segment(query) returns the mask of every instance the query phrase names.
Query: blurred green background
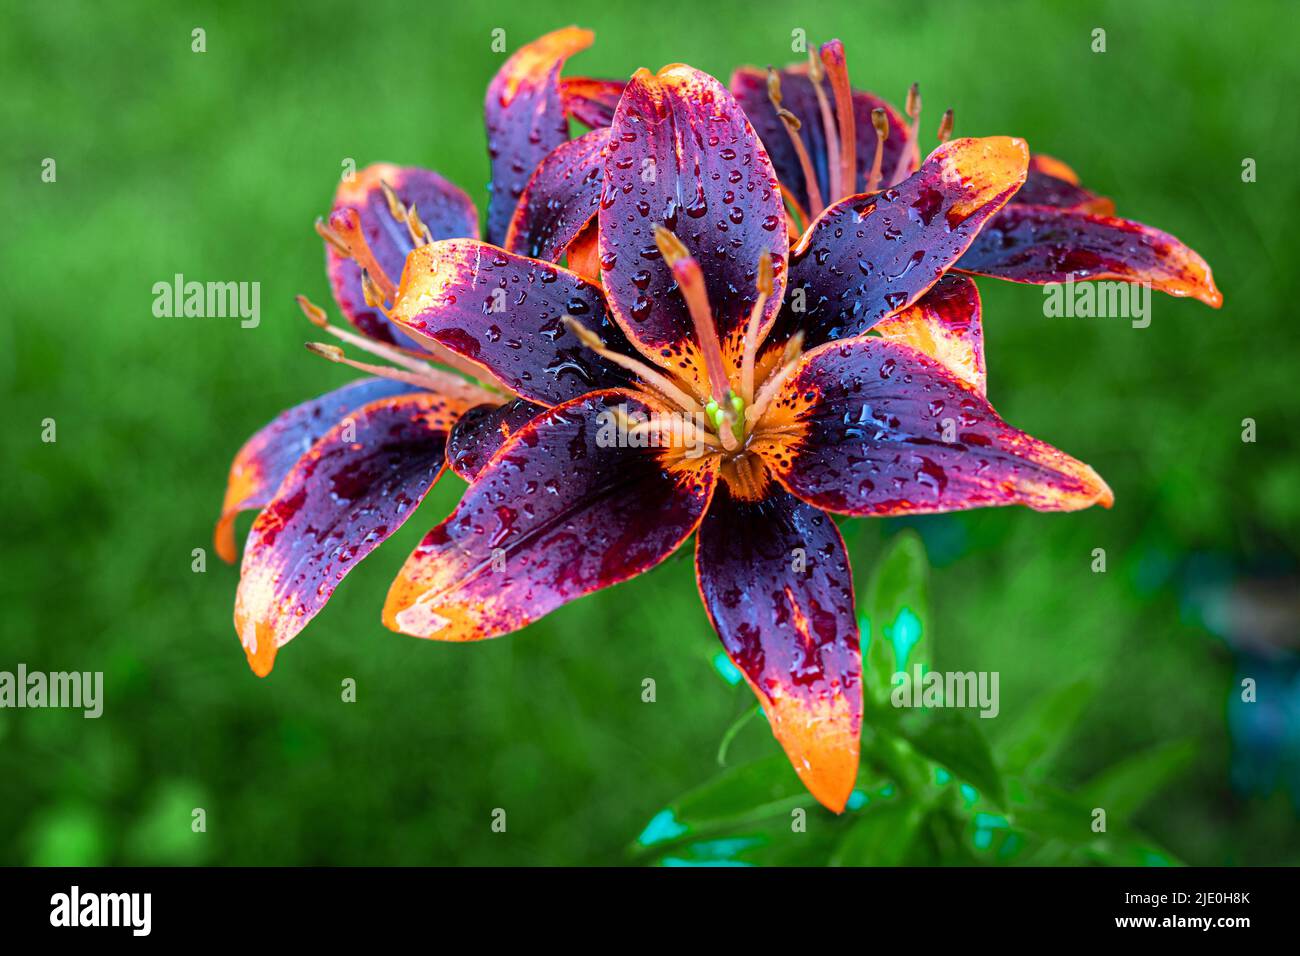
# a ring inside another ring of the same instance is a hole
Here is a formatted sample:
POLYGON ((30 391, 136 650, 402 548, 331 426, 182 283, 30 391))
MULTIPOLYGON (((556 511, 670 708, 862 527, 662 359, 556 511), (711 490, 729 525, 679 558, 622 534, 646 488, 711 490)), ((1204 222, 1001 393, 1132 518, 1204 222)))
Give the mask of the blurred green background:
MULTIPOLYGON (((1187 863, 1299 863, 1300 678, 1296 676, 1295 562, 1300 524, 1297 406, 1297 176, 1295 16, 1289 3, 835 3, 680 2, 551 7, 536 3, 52 3, 5 3, 0 28, 4 236, 0 371, 5 421, 0 669, 103 670, 106 708, 97 722, 70 711, 0 710, 0 863, 431 864, 616 864, 647 820, 680 793, 712 777, 720 738, 753 697, 719 678, 712 661, 719 648, 695 593, 688 550, 644 578, 567 607, 517 635, 477 646, 450 646, 393 635, 378 623, 386 586, 420 536, 449 511, 464 485, 448 475, 404 529, 346 580, 331 603, 262 681, 250 674, 230 622, 237 575, 209 550, 229 460, 244 439, 280 410, 350 378, 301 349, 310 332, 292 296, 331 301, 312 220, 327 208, 344 159, 428 165, 464 186, 485 210, 484 88, 503 58, 490 50, 490 31, 504 27, 510 49, 568 21, 595 29, 598 43, 566 71, 608 77, 683 60, 726 79, 735 65, 788 61, 792 29, 845 40, 854 84, 901 102, 908 83, 921 82, 927 134, 951 105, 959 134, 1011 133, 1068 162, 1124 215, 1174 232, 1208 259, 1227 301, 1222 311, 1156 295, 1149 329, 1115 319, 1045 319, 1040 290, 983 280, 990 398, 1007 420, 1093 464, 1116 491, 1115 510, 1052 516, 1011 508, 915 521, 933 562, 930 599, 938 667, 1000 671, 1003 718, 1014 718, 1040 692, 1092 673, 1101 687, 1054 772, 1061 788, 1149 744, 1190 736, 1197 746, 1191 768, 1137 818, 1144 830, 1187 863), (237 319, 154 318, 152 286, 180 272, 190 279, 261 282, 261 327, 242 330, 237 319), (1257 580, 1281 600, 1284 650, 1242 650, 1237 595, 1257 580), (1270 674, 1269 707, 1230 723, 1229 702, 1243 667, 1270 674), (209 548, 206 574, 190 570, 194 547, 209 548), (190 833, 193 807, 207 810, 207 833, 190 833), (340 681, 356 678, 358 702, 341 702, 340 681), (1093 548, 1107 549, 1108 572, 1091 573, 1093 548), (57 420, 57 444, 40 442, 44 418, 57 420), (1258 161, 1258 182, 1241 182, 1244 157, 1258 161), (496 807, 509 811, 507 834, 489 827, 496 807), (206 29, 206 53, 190 52, 193 28, 206 29), (44 158, 57 160, 57 183, 40 181, 44 158), (1090 52, 1095 27, 1107 30, 1107 52, 1090 52), (641 702, 644 678, 657 681, 657 702, 641 702), (1257 421, 1258 441, 1240 440, 1245 417, 1257 421)), ((863 579, 898 522, 858 521, 845 526, 863 579)), ((776 750, 759 720, 737 735, 754 755, 776 750)))

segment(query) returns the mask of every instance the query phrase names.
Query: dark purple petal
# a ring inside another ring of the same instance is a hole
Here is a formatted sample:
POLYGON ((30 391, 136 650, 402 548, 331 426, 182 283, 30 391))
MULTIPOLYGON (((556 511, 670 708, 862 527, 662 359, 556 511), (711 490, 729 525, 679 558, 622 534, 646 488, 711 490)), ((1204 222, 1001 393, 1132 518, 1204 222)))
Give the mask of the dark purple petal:
POLYGON ((843 540, 831 516, 776 487, 758 502, 734 499, 725 484, 717 491, 697 534, 696 567, 702 599, 730 659, 745 676, 799 777, 818 800, 837 813, 843 809, 857 778, 862 713, 861 662, 850 566, 843 540))
POLYGON ((408 519, 443 470, 446 433, 462 408, 428 392, 383 399, 363 406, 326 433, 296 464, 251 529, 244 555, 233 620, 253 671, 262 677, 270 672, 278 649, 299 633, 326 602, 345 575, 408 519))
POLYGON ((248 439, 236 455, 230 469, 222 510, 214 535, 214 547, 223 560, 233 563, 237 556, 233 522, 241 511, 265 508, 295 463, 308 451, 317 440, 351 412, 378 399, 418 391, 412 386, 382 378, 365 378, 354 382, 286 410, 248 439))
POLYGON ((629 373, 584 346, 562 320, 568 314, 599 335, 615 352, 632 353, 618 326, 609 318, 602 290, 575 273, 548 262, 522 257, 479 241, 453 240, 423 246, 410 255, 392 313, 395 323, 418 340, 430 340, 483 367, 505 387, 527 400, 550 406, 599 388, 623 386, 631 381, 629 373))
POLYGON ((712 494, 718 459, 708 456, 690 460, 667 449, 622 447, 608 439, 614 429, 609 414, 621 406, 631 415, 652 411, 632 392, 606 391, 587 395, 544 412, 515 433, 477 476, 452 515, 424 538, 395 579, 384 610, 384 624, 402 633, 448 641, 475 641, 511 633, 571 600, 642 573, 665 559, 695 530, 712 494))

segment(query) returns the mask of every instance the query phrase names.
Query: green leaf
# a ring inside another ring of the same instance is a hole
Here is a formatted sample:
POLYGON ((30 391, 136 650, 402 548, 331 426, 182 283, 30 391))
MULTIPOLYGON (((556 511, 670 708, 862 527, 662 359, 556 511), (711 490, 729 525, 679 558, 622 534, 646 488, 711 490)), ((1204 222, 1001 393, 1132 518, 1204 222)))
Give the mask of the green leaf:
POLYGON ((894 536, 876 565, 867 588, 861 624, 862 638, 866 645, 864 677, 868 698, 882 704, 888 701, 894 674, 917 665, 930 666, 928 583, 929 567, 922 540, 914 530, 907 529, 894 536))
POLYGON ((1045 767, 1067 739, 1085 708, 1095 695, 1098 683, 1094 677, 1088 676, 1076 680, 1058 689, 1046 693, 1035 700, 1008 734, 998 742, 997 748, 1001 764, 1007 774, 1020 774, 1045 767))
POLYGON ((1178 859, 1107 811, 1105 832, 1093 831, 1095 805, 1090 799, 1068 794, 1047 786, 1027 787, 1027 805, 1016 809, 1011 818, 1012 825, 1046 841, 1060 841, 1070 847, 1072 860, 1076 863, 1094 863, 1117 866, 1158 866, 1181 865, 1178 859))
POLYGON ((687 841, 755 821, 778 816, 787 816, 794 807, 812 807, 817 803, 804 787, 783 753, 728 769, 701 786, 681 796, 650 820, 632 848, 636 852, 687 841))
POLYGON ((915 801, 896 797, 891 800, 881 800, 870 803, 838 844, 829 861, 831 866, 897 866, 903 861, 916 836, 925 815, 923 807, 915 801))
POLYGON ((1196 754, 1195 744, 1188 738, 1160 744, 1130 757, 1106 769, 1092 779, 1084 788, 1087 800, 1095 806, 1103 808, 1112 819, 1126 821, 1142 807, 1154 794, 1163 789, 1186 768, 1196 754))
POLYGON ((972 785, 993 804, 1000 807, 1004 806, 1006 797, 1003 781, 987 739, 974 718, 962 711, 949 709, 918 712, 903 718, 896 730, 916 751, 972 785))

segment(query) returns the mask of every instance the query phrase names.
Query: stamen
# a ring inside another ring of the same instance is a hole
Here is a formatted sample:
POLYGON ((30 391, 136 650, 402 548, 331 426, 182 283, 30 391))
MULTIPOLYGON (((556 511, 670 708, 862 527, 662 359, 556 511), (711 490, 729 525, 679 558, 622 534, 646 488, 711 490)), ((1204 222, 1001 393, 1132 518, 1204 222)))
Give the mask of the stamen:
POLYGON ((898 160, 890 182, 895 185, 910 174, 909 166, 914 156, 918 165, 920 158, 918 142, 919 121, 922 103, 918 84, 914 82, 909 88, 906 101, 905 111, 910 121, 907 131, 907 143, 898 160))
POLYGON ((874 108, 871 114, 872 124, 876 133, 876 142, 875 151, 871 168, 865 183, 865 192, 875 192, 878 188, 882 171, 883 150, 889 131, 889 125, 886 111, 882 108, 874 108))
POLYGON ((820 52, 833 92, 838 123, 841 192, 839 198, 856 193, 856 132, 853 100, 843 45, 840 40, 832 40, 822 45, 820 52))
POLYGON ((358 215, 353 208, 345 206, 332 213, 329 219, 329 228, 338 234, 351 251, 351 256, 365 271, 369 272, 386 300, 392 301, 395 295, 396 287, 375 258, 366 240, 358 215))
MULTIPOLYGON (((769 377, 757 395, 754 402, 745 412, 746 427, 751 429, 758 423, 770 404, 800 363, 801 353, 797 350, 792 358, 786 360, 785 364, 769 377)), ((786 351, 788 356, 791 350, 788 342, 786 351)), ((799 336, 800 345, 803 337, 799 336)), ((796 341, 792 336, 791 343, 796 341)))
POLYGON ((938 140, 940 144, 946 143, 951 136, 953 129, 954 111, 950 108, 945 111, 942 117, 938 132, 938 140))
POLYGON ((328 343, 306 342, 306 347, 309 351, 332 362, 345 365, 364 372, 408 384, 472 404, 488 403, 498 405, 502 402, 501 396, 474 385, 455 375, 432 367, 419 373, 370 363, 360 362, 347 358, 342 348, 328 343))
POLYGON ((754 390, 754 368, 758 349, 760 344, 758 331, 761 318, 774 288, 772 259, 770 253, 766 250, 760 255, 757 281, 758 295, 750 314, 745 334, 741 374, 740 397, 747 403, 752 402, 754 390))
POLYGON ((814 219, 825 207, 819 184, 800 132, 803 123, 793 113, 783 107, 779 75, 773 68, 768 66, 768 95, 793 145, 806 183, 809 201, 808 216, 814 219))
POLYGON ((434 370, 428 363, 410 356, 396 347, 385 344, 330 323, 324 309, 316 305, 302 295, 297 295, 296 301, 309 321, 318 327, 342 341, 401 366, 413 372, 420 373, 434 370))
POLYGON ((834 160, 840 153, 839 139, 836 129, 836 125, 829 102, 822 87, 822 80, 826 74, 823 65, 815 51, 809 48, 809 75, 818 101, 826 147, 829 185, 832 202, 848 195, 843 191, 840 167, 834 160))
POLYGON ((383 295, 369 274, 368 270, 362 269, 361 278, 364 301, 371 308, 377 309, 387 316, 389 311, 385 305, 383 295))
POLYGON ((692 256, 674 233, 660 225, 655 224, 655 241, 666 263, 672 271, 692 318, 699 347, 705 362, 711 396, 720 404, 726 401, 730 385, 715 322, 709 304, 703 274, 697 260, 692 256))
POLYGON ((414 202, 407 209, 407 227, 412 241, 416 246, 420 246, 432 243, 433 239, 431 232, 420 218, 414 202))
POLYGON ((692 420, 675 413, 655 413, 648 420, 635 425, 626 432, 630 435, 648 433, 668 435, 677 445, 688 446, 702 443, 714 447, 721 447, 718 437, 699 428, 692 420))
POLYGON ((682 409, 693 414, 702 414, 703 410, 698 402, 677 386, 666 376, 654 370, 639 360, 608 349, 602 339, 574 317, 566 315, 561 321, 575 334, 583 345, 607 360, 637 375, 648 385, 682 409))
POLYGON ((387 182, 380 180, 381 189, 387 202, 390 214, 397 222, 406 224, 406 208, 397 196, 395 192, 387 182))

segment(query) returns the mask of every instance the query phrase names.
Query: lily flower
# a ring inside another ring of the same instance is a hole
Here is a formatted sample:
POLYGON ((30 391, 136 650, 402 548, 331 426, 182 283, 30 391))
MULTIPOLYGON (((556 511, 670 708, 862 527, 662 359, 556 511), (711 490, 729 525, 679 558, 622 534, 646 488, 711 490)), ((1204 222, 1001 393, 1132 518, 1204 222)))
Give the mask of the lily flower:
MULTIPOLYGON (((790 204, 806 223, 848 195, 896 186, 915 170, 921 158, 917 143, 922 101, 915 83, 909 91, 904 115, 876 95, 851 88, 842 43, 833 40, 810 52, 809 61, 777 72, 744 67, 732 74, 731 88, 768 149, 790 204)), ((1217 309, 1223 302, 1207 263, 1195 252, 1170 234, 1137 222, 1114 217, 1114 202, 1081 188, 1077 174, 1064 163, 1047 155, 1034 155, 1024 184, 1003 208, 996 211, 955 265, 957 271, 1026 283, 1103 280, 1151 283, 1151 287, 1175 296, 1192 296, 1217 309)), ((952 134, 952 111, 946 112, 940 124, 940 141, 952 134)))
MULTIPOLYGON (((449 432, 463 413, 473 410, 476 422, 489 410, 518 407, 474 363, 435 343, 415 340, 390 321, 397 283, 410 252, 449 237, 479 237, 478 212, 465 192, 430 170, 379 163, 360 170, 338 186, 331 213, 315 225, 324 242, 328 277, 336 302, 352 328, 332 324, 322 309, 299 296, 306 317, 339 344, 307 343, 312 353, 370 375, 287 410, 251 437, 234 458, 215 538, 216 552, 229 563, 236 559, 235 519, 242 510, 258 510, 243 556, 233 621, 252 670, 261 677, 270 672, 277 652, 321 610, 345 575, 406 521, 445 469, 449 432), (384 364, 350 358, 342 346, 369 354, 384 364)), ((489 206, 489 230, 498 226, 520 170, 526 178, 566 125, 567 110, 597 118, 607 89, 603 81, 583 80, 566 89, 558 74, 565 57, 591 43, 592 33, 572 27, 548 35, 518 50, 493 78, 486 103, 494 186, 489 206)))
POLYGON ((549 196, 596 196, 594 251, 581 216, 558 216, 510 250, 463 238, 425 244, 409 255, 390 318, 416 342, 443 347, 483 367, 516 401, 469 419, 452 439, 470 485, 454 513, 427 534, 400 570, 384 605, 384 623, 401 633, 447 641, 479 641, 513 632, 570 601, 648 571, 696 534, 695 563, 701 598, 726 651, 753 689, 793 767, 813 796, 836 813, 844 808, 857 774, 862 713, 861 659, 848 554, 833 516, 903 515, 1017 504, 1049 512, 1112 504, 1111 491, 1090 467, 1003 422, 987 400, 978 295, 970 278, 944 275, 940 265, 961 256, 981 223, 1023 184, 1028 160, 1023 142, 1005 137, 947 142, 895 188, 830 206, 792 253, 776 169, 745 113, 725 87, 703 72, 679 64, 635 74, 625 87, 609 128, 582 147, 575 141, 544 160, 528 185, 541 209, 549 196), (599 157, 599 180, 563 173, 599 157), (797 268, 807 310, 790 303, 797 268))

